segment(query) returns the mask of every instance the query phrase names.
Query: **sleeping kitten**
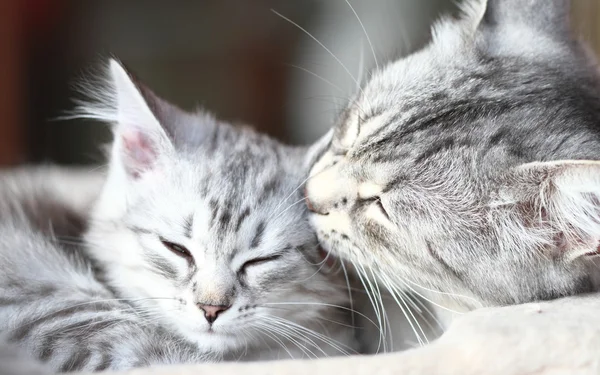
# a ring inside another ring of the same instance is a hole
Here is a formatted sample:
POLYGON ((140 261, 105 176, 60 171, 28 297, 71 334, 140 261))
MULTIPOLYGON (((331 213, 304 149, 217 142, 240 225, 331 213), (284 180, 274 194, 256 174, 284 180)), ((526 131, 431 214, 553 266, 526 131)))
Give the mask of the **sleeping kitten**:
MULTIPOLYGON (((33 208, 22 215, 11 214, 1 217, 0 332, 28 353, 58 371, 85 371, 128 368, 163 363, 314 357, 354 352, 353 329, 348 326, 348 294, 343 276, 326 262, 307 221, 299 188, 311 157, 310 149, 286 147, 247 128, 220 123, 205 112, 186 113, 160 99, 142 85, 134 82, 120 64, 111 60, 109 88, 95 96, 101 101, 81 107, 80 116, 114 123, 114 136, 107 177, 91 212, 82 252, 70 238, 60 238, 63 227, 43 233, 44 223, 33 208)), ((7 201, 19 210, 19 199, 28 199, 30 195, 17 193, 26 180, 4 180, 0 202, 7 201)), ((42 203, 54 198, 40 190, 37 198, 42 203)), ((73 194, 78 195, 77 184, 72 184, 73 194)))
POLYGON ((470 3, 462 20, 442 20, 433 28, 433 40, 426 48, 375 72, 356 98, 349 105, 328 137, 330 142, 314 166, 306 188, 312 222, 323 245, 340 256, 364 267, 370 267, 394 294, 408 290, 426 296, 441 308, 464 311, 483 306, 514 304, 555 298, 598 289, 597 255, 600 236, 600 156, 600 82, 594 61, 582 45, 570 36, 568 24, 568 0, 490 0, 486 4, 470 3))

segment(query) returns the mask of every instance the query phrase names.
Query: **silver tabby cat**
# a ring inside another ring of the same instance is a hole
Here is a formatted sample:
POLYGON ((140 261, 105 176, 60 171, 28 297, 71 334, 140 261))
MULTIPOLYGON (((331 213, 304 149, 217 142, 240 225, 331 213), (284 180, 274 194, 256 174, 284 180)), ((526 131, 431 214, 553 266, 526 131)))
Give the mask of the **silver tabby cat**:
POLYGON ((204 112, 186 113, 160 99, 142 85, 134 81, 118 62, 111 61, 107 90, 95 90, 97 102, 83 106, 78 115, 113 123, 114 137, 105 182, 80 183, 63 178, 25 173, 5 176, 1 181, 0 260, 0 331, 8 341, 55 371, 122 369, 152 364, 326 356, 354 351, 353 329, 348 326, 348 293, 343 276, 327 263, 309 226, 299 187, 306 175, 311 155, 310 149, 286 147, 247 128, 220 123, 204 112), (82 245, 74 236, 83 229, 80 218, 90 216, 82 245))
POLYGON ((323 244, 340 256, 372 270, 395 295, 409 291, 424 295, 442 308, 464 311, 480 307, 550 299, 598 289, 598 270, 600 230, 600 83, 595 61, 583 45, 570 35, 568 19, 568 0, 491 0, 467 4, 460 19, 446 19, 434 25, 432 41, 426 48, 377 70, 344 112, 329 137, 330 142, 314 166, 306 186, 312 222, 323 244))

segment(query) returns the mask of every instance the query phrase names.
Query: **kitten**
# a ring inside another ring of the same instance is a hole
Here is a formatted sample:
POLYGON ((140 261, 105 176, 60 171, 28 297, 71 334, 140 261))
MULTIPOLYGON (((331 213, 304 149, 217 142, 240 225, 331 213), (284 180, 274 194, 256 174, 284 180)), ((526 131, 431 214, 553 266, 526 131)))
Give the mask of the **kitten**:
MULTIPOLYGON (((349 302, 344 278, 325 258, 308 223, 299 188, 312 158, 311 150, 284 146, 250 129, 221 123, 204 112, 186 113, 160 99, 140 83, 135 83, 119 63, 111 60, 109 88, 96 95, 100 102, 81 106, 79 115, 113 123, 114 135, 106 179, 90 212, 83 250, 54 232, 39 231, 39 215, 7 215, 0 220, 2 272, 0 276, 0 331, 30 355, 47 363, 55 371, 113 370, 164 363, 315 357, 354 352, 354 338, 347 311, 349 302)), ((16 191, 20 181, 0 197, 19 206, 16 191)), ((52 198, 41 192, 42 204, 52 198)), ((77 185, 72 186, 73 194, 78 195, 77 185)))
POLYGON ((570 36, 568 24, 568 0, 490 0, 486 4, 470 3, 462 19, 440 21, 433 29, 433 40, 426 48, 374 72, 355 100, 351 102, 324 141, 329 143, 312 169, 306 188, 312 222, 324 247, 360 266, 370 267, 394 294, 405 291, 422 294, 442 308, 465 311, 482 306, 504 305, 551 299, 598 289, 597 255, 600 236, 600 156, 600 83, 595 62, 584 46, 570 36))

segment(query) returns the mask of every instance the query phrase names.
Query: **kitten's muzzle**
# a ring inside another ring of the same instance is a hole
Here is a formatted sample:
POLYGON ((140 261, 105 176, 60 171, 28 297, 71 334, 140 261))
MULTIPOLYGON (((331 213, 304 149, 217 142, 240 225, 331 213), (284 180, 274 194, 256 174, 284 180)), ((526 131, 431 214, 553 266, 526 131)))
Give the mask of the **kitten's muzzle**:
POLYGON ((208 322, 211 326, 221 313, 229 309, 232 306, 218 305, 212 305, 197 303, 197 307, 203 311, 205 317, 208 322))

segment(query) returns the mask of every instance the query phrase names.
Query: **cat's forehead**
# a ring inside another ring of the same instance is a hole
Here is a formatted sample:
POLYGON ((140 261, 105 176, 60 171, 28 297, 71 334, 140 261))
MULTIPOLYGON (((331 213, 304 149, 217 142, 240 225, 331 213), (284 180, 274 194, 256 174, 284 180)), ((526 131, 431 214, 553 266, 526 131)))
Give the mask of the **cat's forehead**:
POLYGON ((541 158, 539 153, 547 148, 554 149, 569 130, 567 122, 546 116, 551 112, 558 113, 560 108, 566 112, 574 110, 577 102, 564 100, 565 97, 581 95, 580 78, 557 64, 513 56, 490 56, 470 45, 461 47, 464 53, 454 58, 441 54, 438 48, 431 47, 405 59, 393 63, 387 68, 377 73, 364 89, 357 104, 366 115, 360 120, 358 115, 347 121, 361 121, 361 134, 355 145, 354 157, 379 162, 388 160, 419 165, 429 159, 454 153, 465 155, 466 150, 479 159, 479 165, 484 166, 501 161, 508 166, 541 158), (535 136, 540 125, 546 124, 547 137, 535 136))
POLYGON ((304 221, 305 207, 297 202, 301 194, 299 187, 303 177, 301 165, 302 154, 298 150, 285 147, 266 137, 237 129, 233 131, 220 133, 209 143, 205 143, 196 149, 171 156, 166 167, 142 181, 139 190, 139 198, 131 202, 128 219, 135 226, 156 228, 178 236, 191 234, 209 249, 218 249, 223 253, 239 252, 262 241, 270 246, 285 246, 289 243, 294 246, 307 241, 310 232, 304 221), (287 237, 282 235, 288 230, 287 237))
POLYGON ((293 149, 285 146, 268 137, 243 126, 233 126, 226 124, 221 124, 209 132, 202 142, 175 155, 175 162, 180 168, 171 170, 173 174, 189 175, 188 171, 193 171, 193 176, 187 181, 187 185, 195 185, 202 196, 211 199, 217 199, 222 196, 226 196, 232 199, 259 199, 260 193, 266 186, 271 194, 276 194, 285 189, 287 184, 292 184, 301 177, 302 154, 293 149))

